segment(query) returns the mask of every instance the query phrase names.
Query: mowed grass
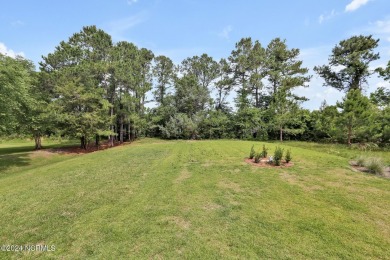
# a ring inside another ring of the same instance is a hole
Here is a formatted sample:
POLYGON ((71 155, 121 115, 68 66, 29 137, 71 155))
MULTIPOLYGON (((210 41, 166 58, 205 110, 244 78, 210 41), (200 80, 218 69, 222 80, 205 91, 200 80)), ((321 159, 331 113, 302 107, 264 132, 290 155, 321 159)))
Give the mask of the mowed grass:
MULTIPOLYGON (((0 173, 0 244, 24 245, 28 244, 55 245, 55 252, 0 252, 0 258, 59 258, 63 259, 192 258, 202 259, 229 258, 325 259, 332 258, 361 259, 375 258, 380 259, 390 258, 390 180, 354 171, 349 167, 347 158, 310 148, 290 147, 286 144, 280 144, 285 148, 291 148, 294 166, 290 168, 260 168, 246 164, 243 159, 248 156, 252 144, 260 150, 263 143, 243 141, 165 141, 154 139, 145 139, 129 145, 83 155, 54 155, 44 164, 34 168, 42 158, 34 157, 24 165, 7 168, 0 173)), ((265 144, 272 150, 277 144, 265 144)), ((386 157, 390 153, 380 153, 386 157)))
MULTIPOLYGON (((26 139, 24 140, 21 139, 17 140, 0 140, 0 180, 5 174, 3 173, 7 172, 8 174, 12 172, 17 173, 21 173, 28 169, 36 168, 48 164, 55 162, 62 161, 73 156, 63 156, 49 152, 46 150, 39 151, 37 152, 33 152, 35 146, 34 141, 26 139)), ((43 140, 43 148, 56 148, 60 147, 73 146, 78 144, 73 140, 66 140, 61 142, 54 140, 43 140)))

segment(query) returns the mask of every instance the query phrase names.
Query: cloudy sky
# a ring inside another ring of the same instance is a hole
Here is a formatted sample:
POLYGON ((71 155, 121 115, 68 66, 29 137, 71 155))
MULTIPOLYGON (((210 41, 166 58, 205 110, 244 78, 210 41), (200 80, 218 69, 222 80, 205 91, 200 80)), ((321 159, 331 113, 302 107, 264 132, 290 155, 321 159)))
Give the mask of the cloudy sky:
MULTIPOLYGON (((322 80, 312 72, 312 67, 325 64, 332 49, 337 43, 354 35, 373 35, 381 40, 377 50, 381 55, 381 59, 372 64, 372 67, 385 66, 390 59, 390 0, 300 0, 296 1, 280 0, 267 1, 263 0, 212 0, 84 0, 80 1, 72 0, 63 1, 41 0, 34 1, 8 0, 2 2, 0 14, 0 52, 11 56, 22 55, 36 64, 41 60, 41 56, 52 52, 59 42, 67 39, 74 33, 80 31, 83 26, 95 25, 112 35, 114 41, 126 40, 150 49, 157 55, 163 54, 168 56, 177 63, 190 56, 206 53, 212 56, 217 60, 228 56, 234 48, 235 43, 243 37, 250 37, 254 40, 258 40, 265 46, 275 37, 286 39, 289 48, 298 48, 302 51, 300 57, 313 75, 309 88, 299 89, 299 93, 311 99, 302 106, 311 109, 317 109, 325 98, 330 105, 340 100, 343 94, 331 88, 322 86, 322 80)), ((373 76, 366 87, 367 95, 381 85, 389 88, 389 84, 373 76)))

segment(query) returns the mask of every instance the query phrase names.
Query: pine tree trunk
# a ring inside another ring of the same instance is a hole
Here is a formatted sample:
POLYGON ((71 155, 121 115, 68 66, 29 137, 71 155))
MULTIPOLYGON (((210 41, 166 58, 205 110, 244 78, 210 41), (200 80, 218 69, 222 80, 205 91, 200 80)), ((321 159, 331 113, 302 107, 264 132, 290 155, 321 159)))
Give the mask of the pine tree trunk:
POLYGON ((222 101, 222 91, 219 91, 219 98, 217 110, 221 110, 222 108, 222 103, 221 105, 222 101))
POLYGON ((280 128, 280 141, 283 142, 283 129, 281 125, 280 128))
POLYGON ((39 133, 34 135, 35 145, 35 150, 40 150, 42 148, 41 141, 41 136, 39 133))
MULTIPOLYGON (((113 146, 114 136, 111 134, 109 137, 109 147, 112 147, 113 146)), ((113 107, 111 107, 110 113, 111 119, 113 115, 113 107)), ((113 132, 114 132, 114 127, 112 124, 110 127, 110 131, 113 132)))
POLYGON ((87 144, 85 136, 82 136, 80 139, 80 148, 86 150, 87 150, 87 144))
POLYGON ((135 140, 135 130, 133 125, 131 123, 130 130, 130 140, 133 141, 135 140))
POLYGON ((131 143, 131 124, 129 120, 128 127, 128 139, 131 143))
POLYGON ((96 133, 95 140, 95 144, 98 148, 99 147, 100 139, 99 135, 97 134, 96 133))
POLYGON ((120 143, 122 143, 125 141, 123 140, 124 134, 124 130, 123 119, 119 120, 121 121, 120 124, 120 136, 119 140, 120 138, 120 143))
POLYGON ((348 145, 351 145, 351 141, 352 131, 352 127, 350 124, 348 127, 348 145))

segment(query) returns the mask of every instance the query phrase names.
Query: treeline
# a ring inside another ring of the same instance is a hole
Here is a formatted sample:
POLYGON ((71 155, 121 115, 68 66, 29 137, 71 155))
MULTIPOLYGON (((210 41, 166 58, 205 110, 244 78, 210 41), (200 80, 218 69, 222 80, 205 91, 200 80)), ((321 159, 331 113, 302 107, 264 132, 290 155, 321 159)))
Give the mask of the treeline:
POLYGON ((326 86, 333 87, 345 93, 343 100, 332 107, 324 101, 319 109, 312 111, 300 107, 307 97, 296 95, 296 87, 307 87, 311 77, 299 58, 299 49, 288 47, 285 40, 275 38, 266 46, 249 38, 242 38, 235 46, 229 57, 216 61, 207 54, 187 58, 176 66, 168 56, 154 56, 152 51, 124 41, 113 43, 111 36, 94 26, 89 26, 74 34, 66 41, 60 42, 53 53, 44 56, 38 73, 31 62, 20 57, 14 58, 0 55, 0 131, 1 135, 29 134, 35 137, 36 149, 41 149, 41 137, 52 134, 79 138, 81 147, 85 149, 90 145, 99 145, 100 140, 107 140, 110 146, 117 142, 131 141, 141 136, 149 136, 176 139, 232 138, 265 140, 274 139, 286 139, 351 143, 369 142, 388 147, 390 140, 390 90, 380 87, 368 97, 363 94, 369 76, 375 73, 386 80, 390 80, 390 62, 385 69, 370 70, 370 62, 379 59, 379 53, 374 53, 379 41, 369 36, 354 36, 337 44, 330 55, 329 64, 313 68, 324 80, 326 86), (145 103, 155 101, 153 108, 148 108, 145 103), (234 104, 228 99, 235 93, 234 104))

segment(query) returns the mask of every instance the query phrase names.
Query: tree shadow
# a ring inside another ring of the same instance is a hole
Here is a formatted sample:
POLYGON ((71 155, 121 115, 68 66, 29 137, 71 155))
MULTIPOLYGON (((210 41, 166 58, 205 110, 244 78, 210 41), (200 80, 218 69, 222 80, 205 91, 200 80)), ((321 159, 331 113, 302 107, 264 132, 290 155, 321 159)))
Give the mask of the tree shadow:
POLYGON ((31 160, 29 154, 27 153, 12 153, 10 154, 0 154, 0 175, 6 170, 12 167, 18 167, 27 166, 29 165, 31 160))
POLYGON ((21 153, 34 151, 34 147, 31 145, 26 145, 26 146, 8 147, 0 148, 0 156, 13 154, 16 153, 21 153))
MULTIPOLYGON (((32 158, 31 157, 31 152, 35 151, 33 144, 27 144, 23 146, 7 147, 0 147, 0 176, 6 170, 13 167, 20 167, 27 166, 31 165, 32 158)), ((66 141, 66 142, 50 144, 46 144, 41 151, 55 152, 52 150, 59 147, 64 148, 71 147, 75 145, 75 141, 66 141)))

